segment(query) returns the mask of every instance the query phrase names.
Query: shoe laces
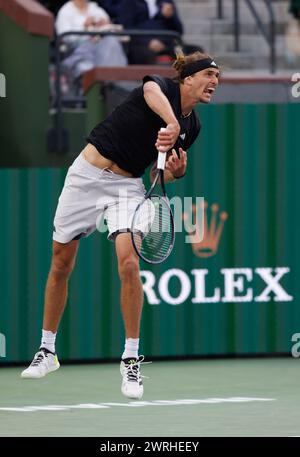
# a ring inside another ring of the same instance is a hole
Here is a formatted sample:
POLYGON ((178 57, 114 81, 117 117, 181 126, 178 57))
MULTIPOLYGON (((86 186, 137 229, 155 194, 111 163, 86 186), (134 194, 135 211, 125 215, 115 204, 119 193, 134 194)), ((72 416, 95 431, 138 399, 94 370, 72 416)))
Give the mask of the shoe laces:
POLYGON ((31 364, 31 366, 39 366, 44 360, 47 356, 47 355, 44 351, 40 350, 35 355, 33 360, 31 364))
POLYGON ((130 363, 125 363, 126 372, 127 380, 131 382, 138 382, 140 378, 147 378, 146 376, 142 376, 140 372, 140 365, 143 364, 143 365, 152 363, 151 361, 147 362, 143 362, 145 358, 144 355, 140 355, 136 360, 133 359, 128 362, 130 363))

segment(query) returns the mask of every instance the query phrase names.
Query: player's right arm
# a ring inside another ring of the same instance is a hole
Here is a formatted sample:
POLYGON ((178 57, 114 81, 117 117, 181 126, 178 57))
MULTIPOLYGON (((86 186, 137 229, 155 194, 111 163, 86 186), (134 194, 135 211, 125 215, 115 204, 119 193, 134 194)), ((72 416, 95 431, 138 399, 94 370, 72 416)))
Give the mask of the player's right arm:
POLYGON ((176 142, 178 137, 180 133, 180 126, 177 120, 170 103, 166 96, 162 91, 160 87, 155 81, 149 81, 144 84, 143 88, 144 92, 144 98, 146 102, 150 109, 160 116, 165 122, 167 124, 166 129, 162 132, 158 132, 157 141, 155 145, 157 149, 161 150, 162 152, 166 152, 172 148, 176 142))

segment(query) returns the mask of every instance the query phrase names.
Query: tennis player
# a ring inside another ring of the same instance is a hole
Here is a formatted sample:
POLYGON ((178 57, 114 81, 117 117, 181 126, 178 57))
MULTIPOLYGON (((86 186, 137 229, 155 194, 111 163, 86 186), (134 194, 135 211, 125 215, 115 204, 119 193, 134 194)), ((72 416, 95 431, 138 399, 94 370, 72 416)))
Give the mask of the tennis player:
POLYGON ((141 177, 147 167, 156 161, 158 151, 169 152, 165 173, 166 182, 183 177, 186 171, 187 159, 186 151, 196 139, 200 131, 200 122, 193 108, 200 103, 209 103, 218 84, 220 72, 218 66, 209 55, 198 52, 186 56, 179 54, 173 65, 178 74, 174 80, 154 75, 144 77, 142 85, 134 90, 125 101, 116 108, 110 116, 96 126, 87 138, 88 144, 70 167, 67 174, 56 212, 54 222, 52 263, 46 286, 43 325, 41 344, 30 366, 20 374, 24 378, 40 378, 60 367, 55 348, 55 340, 67 297, 68 280, 74 266, 80 238, 89 236, 96 229, 100 214, 106 219, 109 232, 108 238, 114 241, 118 263, 118 270, 121 283, 121 307, 125 330, 125 347, 121 359, 122 393, 129 398, 140 399, 143 394, 143 387, 140 366, 144 358, 138 354, 141 315, 143 302, 143 290, 139 272, 139 261, 132 244, 130 232, 131 220, 135 209, 145 192, 141 177), (123 198, 120 191, 126 191, 127 199, 123 198), (160 127, 166 127, 165 131, 160 132, 160 127), (131 204, 128 212, 128 198, 131 204), (99 205, 99 201, 106 203, 99 205))

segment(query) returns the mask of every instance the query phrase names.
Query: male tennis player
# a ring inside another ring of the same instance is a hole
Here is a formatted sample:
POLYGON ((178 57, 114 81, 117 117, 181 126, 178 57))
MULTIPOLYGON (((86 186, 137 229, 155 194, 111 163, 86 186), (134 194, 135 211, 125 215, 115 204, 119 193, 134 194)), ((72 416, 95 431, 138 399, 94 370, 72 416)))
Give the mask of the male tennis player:
POLYGON ((107 221, 109 233, 108 238, 114 241, 118 263, 118 270, 121 282, 121 308, 124 321, 126 338, 124 351, 121 358, 122 392, 126 397, 138 399, 144 394, 140 367, 143 357, 138 355, 140 326, 143 298, 143 290, 139 272, 139 261, 132 244, 130 232, 131 222, 134 210, 145 193, 141 178, 146 168, 157 159, 158 150, 165 152, 171 151, 166 164, 165 179, 169 181, 180 178, 185 174, 187 160, 186 151, 194 142, 200 132, 200 123, 194 110, 198 103, 209 103, 218 84, 220 72, 217 65, 210 56, 197 52, 187 56, 179 54, 174 64, 177 75, 176 80, 154 76, 146 76, 143 81, 143 85, 134 90, 124 102, 107 118, 93 129, 88 138, 88 144, 69 169, 56 211, 54 222, 52 263, 46 287, 42 336, 40 348, 29 367, 20 374, 24 378, 40 378, 60 367, 55 350, 55 341, 58 328, 66 302, 68 281, 74 266, 80 238, 90 235, 96 228, 96 221, 102 213, 107 221), (126 199, 120 197, 120 191, 126 191, 128 199, 137 203, 129 212, 126 199), (165 131, 160 132, 160 127, 166 127, 165 131), (106 203, 99 207, 99 200, 106 203))

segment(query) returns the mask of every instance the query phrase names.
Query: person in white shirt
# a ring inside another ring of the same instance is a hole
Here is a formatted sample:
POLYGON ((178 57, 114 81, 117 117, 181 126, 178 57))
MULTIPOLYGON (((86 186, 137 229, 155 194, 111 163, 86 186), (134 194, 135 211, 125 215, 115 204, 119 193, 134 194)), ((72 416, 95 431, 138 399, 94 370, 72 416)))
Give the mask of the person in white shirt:
MULTIPOLYGON (((100 38, 87 36, 70 35, 65 37, 64 41, 68 46, 70 55, 62 62, 66 69, 70 72, 75 80, 85 72, 95 67, 102 66, 123 66, 127 65, 127 58, 120 42, 115 36, 105 36, 100 38)), ((58 35, 71 31, 95 31, 103 29, 109 26, 110 22, 110 18, 103 8, 99 7, 96 3, 88 0, 70 0, 59 10, 56 22, 56 31, 58 35)))

